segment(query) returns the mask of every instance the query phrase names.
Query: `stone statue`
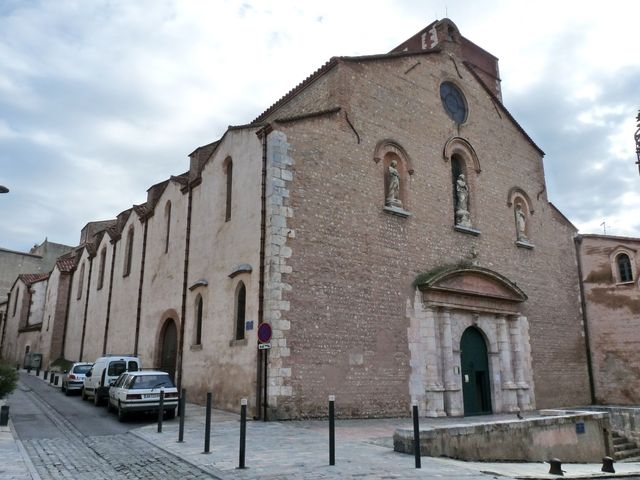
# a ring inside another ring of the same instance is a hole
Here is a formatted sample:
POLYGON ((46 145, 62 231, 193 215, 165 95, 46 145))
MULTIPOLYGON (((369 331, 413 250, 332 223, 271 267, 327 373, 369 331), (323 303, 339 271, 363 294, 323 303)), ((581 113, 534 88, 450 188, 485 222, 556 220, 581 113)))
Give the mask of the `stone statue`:
POLYGON ((386 205, 393 207, 402 208, 402 203, 399 197, 400 189, 400 177, 399 172, 397 168, 397 160, 392 160, 388 168, 389 177, 388 190, 386 200, 386 205))
POLYGON ((468 209, 468 188, 466 183, 464 174, 460 174, 456 182, 456 208, 455 212, 456 216, 456 224, 467 227, 471 227, 470 216, 468 209))
POLYGON ((526 216, 522 209, 522 204, 516 204, 515 209, 515 214, 517 237, 517 241, 527 241, 526 230, 526 216))

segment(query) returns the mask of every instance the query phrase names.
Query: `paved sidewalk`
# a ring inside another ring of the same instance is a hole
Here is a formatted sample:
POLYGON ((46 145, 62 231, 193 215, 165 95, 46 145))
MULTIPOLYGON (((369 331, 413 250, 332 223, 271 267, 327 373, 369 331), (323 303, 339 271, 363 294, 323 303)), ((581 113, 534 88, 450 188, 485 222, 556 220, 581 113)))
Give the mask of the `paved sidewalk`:
MULTIPOLYGON (((11 419, 9 419, 9 426, 0 426, 0 479, 5 480, 41 480, 17 436, 12 424, 11 419)), ((5 405, 6 399, 0 400, 0 406, 5 405)))
MULTIPOLYGON (((163 433, 157 433, 157 425, 148 425, 131 432, 168 451, 213 473, 221 479, 337 479, 356 478, 379 479, 441 478, 462 479, 519 478, 559 478, 548 474, 549 466, 544 463, 498 463, 466 462, 443 458, 421 457, 422 469, 414 469, 414 456, 393 452, 392 435, 397 427, 411 427, 411 419, 350 420, 336 421, 336 466, 328 466, 328 421, 306 421, 272 422, 249 421, 247 425, 246 470, 238 470, 239 434, 239 415, 216 410, 212 413, 211 454, 204 454, 205 407, 188 404, 185 417, 185 443, 178 443, 178 419, 163 423, 163 433)), ((608 478, 640 475, 640 463, 615 463, 616 474, 602 474, 600 464, 564 464, 565 478, 608 478)), ((475 419, 426 419, 421 419, 421 426, 468 423, 480 423, 475 419)), ((492 419, 510 418, 514 415, 496 416, 492 419)))

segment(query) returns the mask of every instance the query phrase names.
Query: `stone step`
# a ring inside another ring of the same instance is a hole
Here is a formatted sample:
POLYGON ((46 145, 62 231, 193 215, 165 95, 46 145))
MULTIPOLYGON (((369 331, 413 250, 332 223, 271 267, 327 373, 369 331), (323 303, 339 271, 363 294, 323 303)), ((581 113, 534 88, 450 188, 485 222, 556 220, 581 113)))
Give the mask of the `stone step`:
POLYGON ((627 443, 628 440, 626 438, 618 436, 613 438, 613 444, 616 445, 627 443))
POLYGON ((614 451, 621 451, 633 449, 637 448, 635 444, 636 443, 626 441, 621 443, 617 444, 614 443, 614 451))
POLYGON ((615 460, 620 460, 636 456, 640 456, 640 448, 635 448, 633 449, 629 449, 624 451, 616 452, 615 451, 614 456, 615 460))
POLYGON ((632 457, 628 457, 620 460, 621 463, 632 462, 640 462, 640 456, 634 456, 632 457))

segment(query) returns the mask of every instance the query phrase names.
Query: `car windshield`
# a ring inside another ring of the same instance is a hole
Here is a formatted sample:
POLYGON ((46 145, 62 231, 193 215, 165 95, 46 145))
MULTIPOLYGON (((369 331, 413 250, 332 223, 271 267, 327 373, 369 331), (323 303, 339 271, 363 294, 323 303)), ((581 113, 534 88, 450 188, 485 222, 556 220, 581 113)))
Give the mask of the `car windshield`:
POLYGON ((129 361, 128 364, 128 371, 133 372, 138 371, 138 363, 135 361, 129 361))
POLYGON ((162 387, 167 388, 173 388, 174 385, 169 375, 159 375, 144 375, 136 376, 134 381, 129 388, 136 389, 143 389, 158 388, 162 387))
POLYGON ((78 365, 73 368, 73 373, 80 374, 85 374, 91 369, 92 365, 90 364, 86 365, 78 365))

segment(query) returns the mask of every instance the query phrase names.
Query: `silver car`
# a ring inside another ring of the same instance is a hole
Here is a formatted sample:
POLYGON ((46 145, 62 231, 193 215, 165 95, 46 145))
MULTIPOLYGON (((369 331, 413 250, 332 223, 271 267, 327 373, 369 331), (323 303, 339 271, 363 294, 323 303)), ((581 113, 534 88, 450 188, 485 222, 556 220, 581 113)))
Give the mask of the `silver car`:
POLYGON ((65 393, 67 396, 76 391, 80 392, 82 388, 86 372, 90 370, 93 365, 92 363, 80 362, 73 364, 68 371, 65 372, 62 376, 61 391, 65 393))

